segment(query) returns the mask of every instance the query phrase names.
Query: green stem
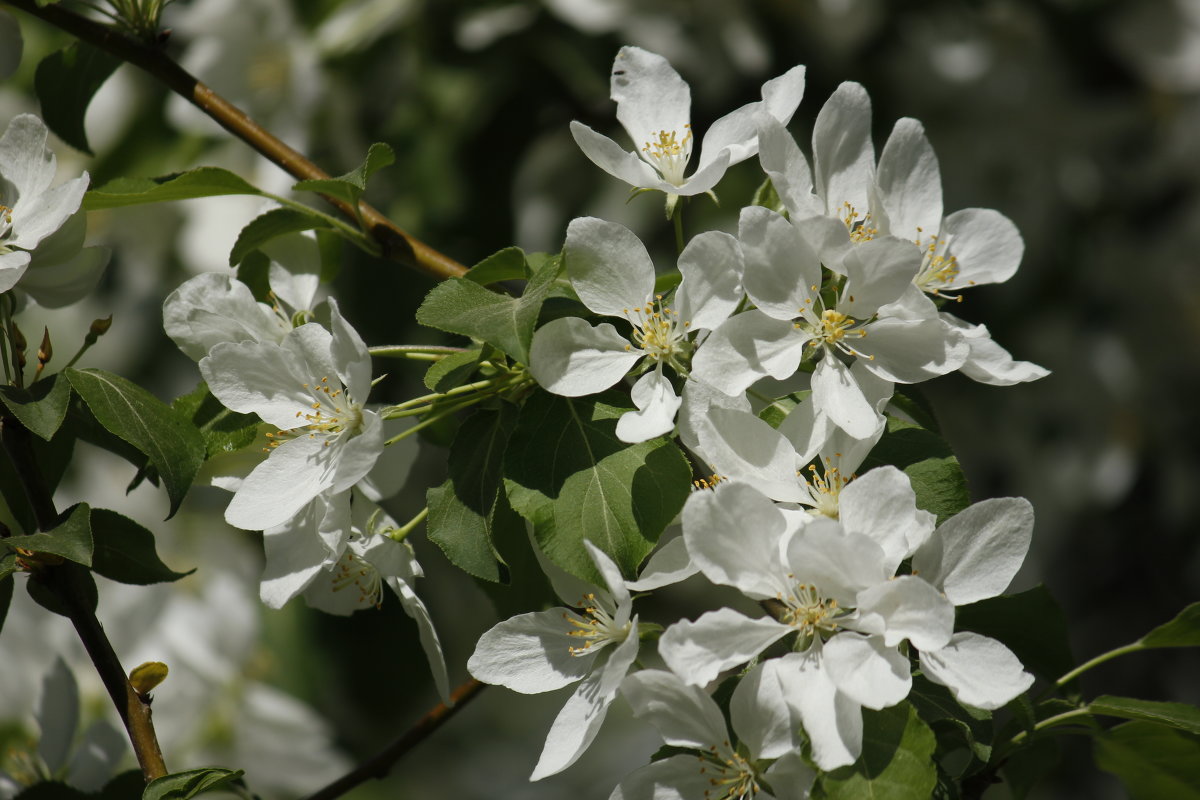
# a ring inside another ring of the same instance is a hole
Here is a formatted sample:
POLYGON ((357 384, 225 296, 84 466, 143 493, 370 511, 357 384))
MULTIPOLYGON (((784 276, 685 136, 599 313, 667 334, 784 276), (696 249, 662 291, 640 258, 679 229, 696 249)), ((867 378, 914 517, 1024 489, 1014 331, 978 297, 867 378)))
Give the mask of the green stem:
MULTIPOLYGON (((414 434, 447 416, 482 401, 486 396, 480 395, 474 397, 470 397, 461 402, 447 407, 387 440, 384 446, 390 446, 414 434)), ((384 417, 388 419, 402 418, 406 416, 414 416, 418 413, 406 412, 393 416, 384 417)), ((424 409, 419 413, 423 413, 431 409, 424 409)))
POLYGON ((425 520, 429 513, 429 508, 426 506, 408 522, 392 531, 389 535, 394 541, 401 542, 423 521, 425 520))
POLYGON ((366 229, 357 208, 355 208, 356 217, 362 227, 352 226, 337 218, 303 203, 281 196, 262 191, 262 196, 275 201, 283 206, 292 208, 307 214, 319 217, 336 229, 343 237, 362 250, 374 256, 381 255, 382 249, 379 243, 369 237, 364 233, 366 229))
POLYGON ((672 214, 677 250, 678 253, 682 253, 684 248, 683 217, 683 210, 684 198, 679 198, 676 203, 672 214))
POLYGON ((1009 747, 1020 744, 1032 733, 1052 727, 1082 716, 1091 716, 1091 706, 1084 707, 1056 715, 1036 723, 1031 731, 1022 731, 1016 734, 1009 742, 1009 747))
POLYGON ((392 413, 411 408, 415 405, 425 404, 431 406, 437 400, 454 396, 478 392, 499 385, 498 380, 502 382, 507 379, 491 378, 459 386, 444 392, 429 394, 411 399, 395 405, 383 410, 383 415, 388 419, 399 418, 392 413))
POLYGON ((457 353, 464 352, 464 348, 430 345, 384 345, 367 348, 372 356, 388 358, 399 358, 415 360, 437 360, 457 353))
POLYGON ((1055 682, 1055 688, 1060 688, 1085 672, 1099 665, 1122 655, 1146 649, 1140 641, 1123 646, 1099 655, 1067 673, 1055 682))

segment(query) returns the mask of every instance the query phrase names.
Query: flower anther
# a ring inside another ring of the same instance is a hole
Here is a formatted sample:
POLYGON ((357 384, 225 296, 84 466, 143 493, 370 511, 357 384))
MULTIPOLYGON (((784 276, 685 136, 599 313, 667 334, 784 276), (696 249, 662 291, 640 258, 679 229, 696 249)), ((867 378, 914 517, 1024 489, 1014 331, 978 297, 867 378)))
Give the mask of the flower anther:
POLYGON ((568 647, 571 656, 589 655, 593 651, 609 644, 622 642, 627 638, 632 627, 632 622, 628 621, 622 626, 617 625, 614 616, 616 609, 605 609, 595 593, 585 594, 579 604, 583 614, 563 612, 563 617, 574 629, 569 631, 568 635, 586 640, 582 645, 568 647))

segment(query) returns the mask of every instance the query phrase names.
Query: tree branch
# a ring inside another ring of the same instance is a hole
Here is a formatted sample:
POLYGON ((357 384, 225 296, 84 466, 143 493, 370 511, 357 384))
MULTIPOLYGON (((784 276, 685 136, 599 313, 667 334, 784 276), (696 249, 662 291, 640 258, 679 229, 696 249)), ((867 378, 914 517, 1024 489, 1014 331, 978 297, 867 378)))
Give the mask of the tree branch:
POLYGON ((333 800, 370 779, 381 779, 387 775, 395 762, 431 734, 479 693, 485 685, 472 678, 458 687, 451 693, 452 707, 439 703, 394 742, 374 756, 350 772, 309 796, 306 800, 333 800))
MULTIPOLYGON (((146 782, 168 774, 152 722, 150 705, 137 694, 94 612, 83 582, 86 575, 78 565, 68 562, 58 565, 40 564, 30 578, 39 581, 61 601, 65 615, 70 619, 105 686, 125 726, 146 782)), ((15 419, 5 416, 0 421, 0 438, 24 486, 40 531, 52 531, 59 521, 52 496, 45 483, 31 447, 29 431, 15 419)))
MULTIPOLYGON (((10 5, 65 31, 88 43, 146 71, 173 91, 195 105, 224 128, 299 180, 331 178, 329 174, 258 124, 246 114, 190 74, 160 49, 145 44, 110 27, 63 8, 58 4, 39 6, 36 0, 2 0, 10 5)), ((384 256, 439 280, 462 275, 466 267, 410 235, 369 204, 360 203, 358 209, 367 232, 380 244, 384 256)), ((327 200, 351 219, 358 220, 354 207, 338 199, 326 196, 327 200)))

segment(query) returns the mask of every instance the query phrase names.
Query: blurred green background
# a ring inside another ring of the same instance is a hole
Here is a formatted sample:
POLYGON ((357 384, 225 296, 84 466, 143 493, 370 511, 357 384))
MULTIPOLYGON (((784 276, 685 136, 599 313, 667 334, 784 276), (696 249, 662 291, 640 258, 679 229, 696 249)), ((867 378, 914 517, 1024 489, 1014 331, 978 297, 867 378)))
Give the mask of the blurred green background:
MULTIPOLYGON (((970 479, 973 498, 1026 495, 1037 511, 1034 549, 1014 588, 1046 583, 1067 613, 1075 656, 1081 660, 1132 640, 1200 596, 1200 441, 1193 416, 1200 385, 1200 3, 1195 0, 986 0, 931 2, 908 0, 552 0, 513 2, 429 0, 180 0, 167 9, 168 49, 204 80, 335 175, 356 166, 372 141, 391 144, 399 162, 375 178, 367 197, 413 234, 468 265, 514 242, 530 251, 558 251, 568 220, 584 213, 622 222, 641 234, 665 269, 674 265, 673 239, 656 194, 637 197, 581 156, 567 128, 575 118, 624 142, 607 92, 610 63, 621 44, 635 44, 665 55, 691 85, 696 130, 758 95, 761 83, 797 63, 807 64, 807 90, 791 127, 805 150, 817 110, 840 81, 859 81, 872 95, 877 149, 900 116, 920 118, 940 158, 947 209, 994 207, 1014 220, 1027 242, 1022 269, 1008 284, 972 290, 954 313, 988 328, 1013 355, 1053 370, 1040 382, 1001 390, 954 375, 923 385, 970 479)), ((241 578, 241 602, 209 610, 245 618, 249 630, 223 674, 277 687, 305 701, 329 721, 332 742, 350 762, 374 752, 436 702, 411 623, 394 603, 344 621, 294 604, 275 613, 254 601, 261 545, 219 521, 226 495, 197 489, 181 517, 164 526, 165 499, 145 490, 120 498, 128 467, 95 455, 74 479, 79 496, 113 490, 112 505, 162 532, 169 563, 202 569, 177 588, 204 598, 204 570, 230 569, 241 578)), ((169 398, 193 388, 197 371, 161 334, 160 301, 189 274, 223 267, 238 228, 262 209, 252 201, 222 199, 90 215, 90 238, 115 250, 104 285, 82 308, 41 314, 64 353, 92 319, 115 311, 114 329, 91 354, 91 365, 117 370, 169 398)), ((354 791, 349 798, 600 798, 653 751, 656 738, 619 707, 589 753, 568 772, 532 786, 525 781, 564 693, 526 698, 491 689, 381 781, 354 791)), ((95 159, 55 146, 64 170, 87 168, 96 186, 118 176, 164 174, 199 164, 224 165, 273 190, 285 191, 292 181, 128 65, 102 88, 87 117, 95 159)), ((348 249, 332 290, 369 344, 440 341, 410 320, 431 281, 348 249)), ((420 586, 443 636, 453 681, 462 681, 474 639, 498 619, 487 597, 418 533, 413 542, 429 576, 420 586)), ((1084 678, 1085 691, 1200 703, 1200 657, 1183 649, 1117 660, 1084 678)), ((14 11, 26 41, 22 67, 0 87, 0 122, 37 107, 31 88, 36 62, 70 40, 36 20, 14 11)), ((269 797, 300 797, 317 779, 244 746, 227 729, 213 753, 251 771, 252 787, 269 797)), ((1037 798, 1123 797, 1117 780, 1096 770, 1084 741, 1070 742, 1037 798)), ((762 176, 753 161, 734 167, 719 187, 720 207, 702 198, 688 208, 688 231, 731 230, 762 176)), ((425 490, 444 480, 444 450, 426 440, 405 491, 388 506, 400 521, 420 510, 425 490)), ((381 401, 421 394, 419 370, 391 362, 381 401)), ((287 755, 287 735, 304 719, 257 732, 287 755)), ((132 619, 139 602, 131 599, 105 619, 111 630, 132 619)), ((713 603, 712 588, 696 582, 680 595, 713 603)), ((17 652, 10 618, 0 659, 17 652)), ((10 691, 0 717, 24 713, 10 691)), ((33 659, 24 686, 40 679, 33 659)))

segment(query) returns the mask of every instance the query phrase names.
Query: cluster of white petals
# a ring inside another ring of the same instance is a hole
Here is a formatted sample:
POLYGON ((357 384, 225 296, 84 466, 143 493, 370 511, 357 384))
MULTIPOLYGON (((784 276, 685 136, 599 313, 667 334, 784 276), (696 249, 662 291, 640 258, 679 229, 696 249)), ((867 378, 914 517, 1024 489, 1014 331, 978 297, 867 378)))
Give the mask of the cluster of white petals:
POLYGON ((763 610, 757 617, 727 607, 675 622, 658 637, 658 655, 669 671, 647 668, 624 677, 620 692, 671 746, 693 752, 660 759, 626 777, 612 798, 807 797, 816 772, 853 764, 863 752, 863 708, 883 710, 909 697, 915 668, 970 709, 996 710, 1028 690, 1034 680, 1004 643, 955 627, 956 607, 1001 594, 1024 561, 1033 525, 1032 506, 1021 498, 985 499, 937 526, 935 515, 919 508, 909 476, 892 465, 857 474, 889 426, 895 388, 960 370, 976 380, 1001 386, 1041 378, 1047 370, 1012 358, 986 331, 940 309, 970 287, 1008 280, 1020 262, 1024 243, 1010 220, 992 209, 967 209, 944 216, 940 172, 920 123, 901 119, 877 160, 871 136, 871 101, 858 83, 841 84, 816 117, 811 162, 785 128, 804 90, 801 66, 763 85, 762 99, 722 118, 706 133, 697 170, 685 178, 692 147, 689 88, 662 57, 626 46, 613 64, 612 93, 620 122, 640 149, 630 152, 578 122, 571 129, 586 157, 636 189, 657 189, 673 198, 710 191, 729 165, 757 154, 779 203, 742 209, 736 235, 708 231, 680 246, 678 287, 656 292, 656 268, 641 241, 625 227, 591 217, 573 220, 562 254, 567 277, 586 312, 612 320, 596 324, 584 316, 561 316, 534 331, 529 371, 546 391, 570 397, 599 393, 625 381, 634 407, 620 418, 615 434, 627 443, 676 434, 713 477, 700 481, 681 513, 682 533, 653 554, 639 580, 625 583, 607 555, 587 545, 609 588, 589 590, 582 614, 559 609, 513 617, 484 634, 468 667, 479 680, 537 693, 584 680, 553 725, 534 780, 570 766, 588 744, 638 650, 628 591, 649 591, 700 573, 712 583, 737 589, 763 610), (768 378, 810 391, 775 408, 771 423, 754 413, 765 399, 753 386, 768 378), (741 670, 729 707, 736 747, 709 689, 717 679, 741 670), (571 648, 569 636, 595 637, 591 648, 571 648))

